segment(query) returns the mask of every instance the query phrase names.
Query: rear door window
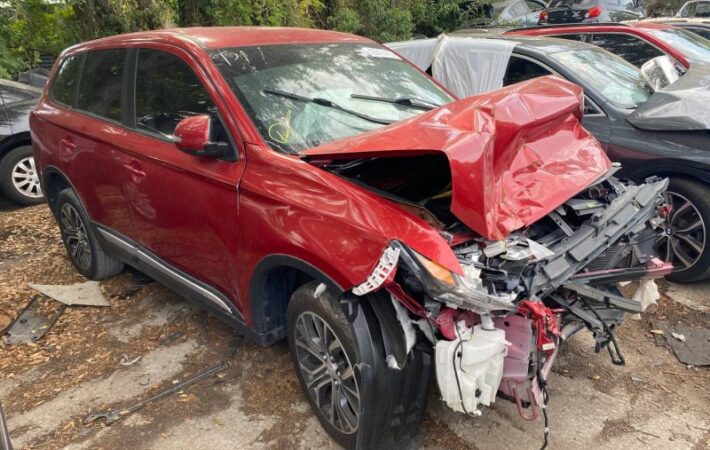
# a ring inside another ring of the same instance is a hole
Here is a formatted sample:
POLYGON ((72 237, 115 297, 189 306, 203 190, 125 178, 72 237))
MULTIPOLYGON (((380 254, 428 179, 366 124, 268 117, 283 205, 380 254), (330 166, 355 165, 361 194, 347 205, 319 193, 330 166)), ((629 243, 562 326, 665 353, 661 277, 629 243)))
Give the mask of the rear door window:
POLYGON ((76 89, 78 85, 83 55, 75 55, 64 60, 59 68, 56 76, 50 90, 50 96, 56 101, 62 104, 73 107, 76 99, 76 89))
POLYGON ((529 9, 533 12, 541 11, 545 8, 545 4, 532 0, 526 0, 526 3, 529 9))
POLYGON ((503 82, 504 86, 520 82, 547 75, 552 75, 551 72, 540 65, 528 59, 519 57, 513 55, 510 59, 503 82))
POLYGON ((213 141, 229 142, 224 128, 219 118, 216 106, 192 69, 177 56, 157 50, 141 49, 138 55, 135 86, 135 124, 137 129, 164 136, 171 136, 179 122, 186 117, 201 114, 209 114, 212 118, 213 141))
POLYGON ((123 49, 94 51, 87 53, 81 77, 77 108, 97 116, 115 121, 121 121, 121 104, 124 69, 126 65, 126 57, 127 51, 123 49))
POLYGON ((584 35, 582 34, 563 34, 559 35, 555 35, 551 37, 566 39, 576 41, 583 41, 584 39, 584 35))
POLYGON ((621 57, 630 63, 638 67, 647 61, 655 57, 663 55, 664 53, 649 43, 635 36, 619 33, 591 33, 587 41, 621 57))
POLYGON ((704 2, 702 3, 698 3, 696 6, 695 11, 694 13, 695 17, 701 17, 705 18, 710 17, 710 3, 708 2, 704 2))
POLYGON ((529 10, 526 3, 521 1, 516 3, 512 6, 511 11, 513 16, 522 16, 528 13, 530 11, 529 10))

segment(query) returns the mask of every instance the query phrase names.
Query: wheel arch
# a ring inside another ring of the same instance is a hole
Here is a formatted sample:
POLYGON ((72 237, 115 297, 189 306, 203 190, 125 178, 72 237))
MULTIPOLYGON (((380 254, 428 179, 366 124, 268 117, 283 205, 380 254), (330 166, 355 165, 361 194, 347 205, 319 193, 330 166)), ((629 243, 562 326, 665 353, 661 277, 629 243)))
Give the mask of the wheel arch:
POLYGON ((251 323, 251 328, 260 334, 269 334, 270 338, 263 343, 267 345, 282 339, 286 336, 286 308, 293 292, 301 286, 312 281, 323 283, 339 295, 343 293, 344 289, 322 270, 302 259, 287 254, 272 254, 262 258, 254 269, 249 286, 249 303, 251 323))
POLYGON ((29 131, 26 131, 14 134, 13 134, 6 137, 0 141, 0 160, 8 153, 12 150, 18 147, 27 145, 31 145, 31 137, 29 131))
POLYGON ((80 201, 82 201, 78 193, 66 175, 58 168, 54 166, 47 166, 42 171, 42 188, 51 211, 56 215, 56 202, 59 194, 63 189, 70 188, 76 193, 80 201))
POLYGON ((660 161, 647 164, 630 173, 630 178, 641 181, 646 178, 654 175, 664 177, 678 177, 697 181, 706 184, 710 184, 710 170, 706 167, 700 167, 673 160, 660 160, 660 161))

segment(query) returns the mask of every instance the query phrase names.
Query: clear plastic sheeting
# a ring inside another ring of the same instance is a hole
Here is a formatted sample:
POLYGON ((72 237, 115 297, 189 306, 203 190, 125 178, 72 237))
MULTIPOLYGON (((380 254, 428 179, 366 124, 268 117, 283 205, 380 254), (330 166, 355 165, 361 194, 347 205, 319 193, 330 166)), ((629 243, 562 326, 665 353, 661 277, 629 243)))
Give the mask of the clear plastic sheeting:
POLYGON ((432 65, 435 52, 439 42, 438 38, 421 39, 384 44, 389 48, 408 60, 423 71, 427 71, 432 65))
POLYGON ((427 39, 385 44, 390 48, 412 62, 424 71, 431 67, 433 77, 447 87, 457 96, 463 98, 499 89, 503 86, 503 81, 508 62, 516 43, 508 40, 484 39, 441 35, 438 39, 427 39))
POLYGON ((456 95, 462 98, 498 89, 503 86, 503 80, 509 59, 516 43, 510 41, 461 37, 452 37, 442 36, 434 60, 432 70, 432 75, 456 95))

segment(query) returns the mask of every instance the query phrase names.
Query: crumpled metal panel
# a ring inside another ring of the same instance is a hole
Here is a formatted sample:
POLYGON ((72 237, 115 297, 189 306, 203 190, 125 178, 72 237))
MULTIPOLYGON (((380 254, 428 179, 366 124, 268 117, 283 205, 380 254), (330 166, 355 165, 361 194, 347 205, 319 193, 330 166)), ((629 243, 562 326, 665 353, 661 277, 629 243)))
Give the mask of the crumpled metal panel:
POLYGON ((612 165, 596 140, 580 124, 582 89, 556 77, 548 76, 522 83, 490 93, 461 100, 403 122, 396 123, 378 130, 330 143, 302 152, 306 156, 344 159, 411 155, 443 151, 448 157, 452 173, 453 191, 451 210, 460 220, 482 236, 492 240, 502 239, 511 232, 535 222, 604 175, 612 165))
POLYGON ((710 114, 708 114, 708 104, 710 104, 710 64, 694 63, 690 69, 677 81, 665 88, 654 93, 651 97, 628 116, 627 120, 635 126, 643 130, 660 131, 695 131, 710 130, 710 114))

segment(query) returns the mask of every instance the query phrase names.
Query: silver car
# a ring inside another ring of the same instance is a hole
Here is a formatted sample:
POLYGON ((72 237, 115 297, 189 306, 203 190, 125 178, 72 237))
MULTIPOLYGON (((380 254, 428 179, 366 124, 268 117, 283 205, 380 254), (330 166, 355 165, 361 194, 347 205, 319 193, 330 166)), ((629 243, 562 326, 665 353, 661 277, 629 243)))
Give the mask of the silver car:
POLYGON ((494 17, 494 25, 508 25, 522 27, 537 26, 540 12, 544 10, 547 4, 542 1, 534 0, 509 0, 492 4, 494 17))
POLYGON ((705 18, 710 17, 710 1, 704 0, 695 0, 686 2, 680 9, 676 15, 676 17, 685 17, 683 18, 696 17, 705 18))

